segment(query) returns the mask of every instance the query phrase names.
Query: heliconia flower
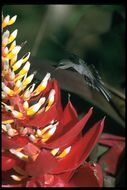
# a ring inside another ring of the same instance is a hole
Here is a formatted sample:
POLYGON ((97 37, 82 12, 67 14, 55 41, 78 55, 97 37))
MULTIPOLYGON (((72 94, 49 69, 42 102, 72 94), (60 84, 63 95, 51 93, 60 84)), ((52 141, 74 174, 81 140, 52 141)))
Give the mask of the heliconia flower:
MULTIPOLYGON (((9 30, 3 31, 2 42, 2 172, 3 179, 2 181, 3 187, 75 187, 73 186, 82 187, 103 187, 103 177, 101 167, 97 164, 88 163, 85 161, 88 157, 98 140, 102 132, 104 125, 104 118, 99 121, 84 134, 82 132, 87 122, 93 114, 93 108, 90 108, 86 114, 79 120, 77 113, 70 100, 68 102, 64 110, 61 103, 61 96, 59 86, 57 80, 51 78, 51 74, 47 72, 44 78, 39 85, 32 83, 35 73, 29 74, 30 64, 29 60, 30 54, 29 52, 19 59, 18 53, 22 49, 22 45, 16 45, 17 29, 10 34, 9 30)), ((17 16, 12 17, 11 19, 9 15, 2 19, 2 29, 14 23, 17 16)))

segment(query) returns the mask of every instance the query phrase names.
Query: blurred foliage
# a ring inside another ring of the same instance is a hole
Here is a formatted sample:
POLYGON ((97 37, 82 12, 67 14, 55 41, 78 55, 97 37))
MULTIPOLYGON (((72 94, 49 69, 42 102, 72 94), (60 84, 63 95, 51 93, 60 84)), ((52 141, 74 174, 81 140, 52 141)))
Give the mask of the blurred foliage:
POLYGON ((124 42, 125 34, 125 7, 122 5, 7 5, 3 6, 3 15, 9 14, 12 16, 16 14, 18 15, 18 19, 13 27, 19 29, 18 40, 19 43, 27 39, 28 43, 25 48, 25 50, 31 51, 33 56, 42 59, 47 59, 58 62, 61 59, 66 57, 68 53, 75 53, 82 57, 89 64, 94 64, 100 72, 102 77, 104 81, 112 85, 117 88, 123 92, 125 87, 125 46, 124 42), (36 44, 37 39, 39 34, 40 41, 36 44))
MULTIPOLYGON (((16 27, 19 31, 17 41, 19 45, 23 41, 27 40, 28 42, 25 46, 21 52, 22 56, 27 51, 31 51, 32 56, 41 60, 48 60, 48 64, 53 64, 53 62, 59 63, 57 62, 65 57, 66 59, 71 52, 80 56, 89 64, 94 64, 101 76, 103 81, 112 86, 121 93, 125 93, 125 24, 125 7, 122 5, 40 5, 34 5, 3 5, 3 16, 8 14, 11 16, 18 15, 18 19, 14 25, 11 29, 13 31, 16 27)), ((119 99, 117 101, 119 106, 118 107, 120 113, 124 106, 124 102, 119 99), (120 106, 123 104, 122 109, 120 106)), ((70 91, 75 93, 81 96, 81 93, 71 90, 69 86, 70 91)), ((103 107, 99 96, 97 102, 100 102, 101 107, 103 107)), ((47 62, 43 61, 40 64, 47 64, 47 62)), ((38 71, 42 69, 38 64, 38 71)), ((109 124, 109 126, 113 125, 112 120, 109 124)), ((87 102, 89 100, 86 98, 87 102)), ((70 82, 70 86, 72 85, 70 82)), ((35 65, 36 67, 36 60, 35 65)))

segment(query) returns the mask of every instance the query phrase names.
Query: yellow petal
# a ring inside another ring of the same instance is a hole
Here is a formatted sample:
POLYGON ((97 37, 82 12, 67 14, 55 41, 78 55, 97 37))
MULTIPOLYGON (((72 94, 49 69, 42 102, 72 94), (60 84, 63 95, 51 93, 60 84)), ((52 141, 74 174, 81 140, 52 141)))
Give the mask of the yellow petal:
POLYGON ((12 175, 11 174, 11 178, 16 181, 20 181, 25 178, 24 176, 12 175))
POLYGON ((27 62, 30 56, 30 52, 26 53, 22 58, 23 60, 23 64, 24 62, 25 64, 26 60, 27 62))
POLYGON ((23 60, 21 59, 18 61, 12 66, 13 70, 14 71, 15 71, 20 68, 23 62, 23 60))
POLYGON ((11 59, 15 57, 19 52, 21 48, 21 46, 16 46, 7 56, 7 58, 11 59))
POLYGON ((14 49, 16 46, 16 41, 13 41, 13 42, 10 47, 9 50, 9 51, 13 51, 11 50, 14 49))
POLYGON ((2 84, 2 88, 5 93, 11 96, 15 95, 14 94, 14 91, 12 90, 3 83, 2 84))
POLYGON ((27 73, 29 70, 30 66, 30 62, 26 62, 25 66, 21 69, 23 70, 19 70, 21 71, 17 74, 22 75, 23 75, 27 73))
POLYGON ((9 20, 8 25, 11 25, 16 21, 17 15, 14 16, 9 20))
POLYGON ((45 101, 45 98, 44 97, 40 99, 39 102, 28 108, 27 113, 27 115, 31 115, 30 116, 36 113, 40 108, 45 101))
POLYGON ((60 148, 56 148, 52 150, 51 153, 54 157, 57 153, 58 153, 59 149, 60 148))
POLYGON ((15 55, 10 61, 10 65, 12 66, 17 60, 17 55, 15 55))
POLYGON ((56 125, 54 125, 50 130, 42 135, 42 140, 41 138, 42 142, 45 142, 55 133, 56 129, 56 125))
POLYGON ((13 31, 13 34, 12 32, 8 40, 8 44, 12 42, 16 37, 18 32, 17 28, 16 30, 13 31))
POLYGON ((55 91, 56 90, 52 89, 49 94, 48 100, 48 104, 46 108, 45 107, 45 112, 49 110, 49 109, 53 103, 55 98, 55 91))
POLYGON ((8 25, 10 18, 10 16, 8 14, 4 19, 2 23, 2 28, 6 27, 8 25))
POLYGON ((22 113, 15 110, 12 110, 12 113, 14 117, 19 119, 23 117, 23 114, 22 113))
POLYGON ((6 120, 2 121, 2 124, 9 124, 14 122, 14 120, 12 119, 10 120, 6 120))
POLYGON ((22 84, 24 85, 22 86, 26 86, 33 80, 34 74, 31 74, 31 75, 27 77, 27 78, 23 80, 22 84))
POLYGON ((64 149, 64 151, 57 157, 61 158, 65 157, 70 151, 71 150, 71 146, 67 147, 69 148, 64 149))
POLYGON ((37 88, 35 89, 34 94, 35 95, 37 95, 47 87, 48 80, 49 80, 51 75, 49 74, 51 73, 47 73, 45 77, 37 88))

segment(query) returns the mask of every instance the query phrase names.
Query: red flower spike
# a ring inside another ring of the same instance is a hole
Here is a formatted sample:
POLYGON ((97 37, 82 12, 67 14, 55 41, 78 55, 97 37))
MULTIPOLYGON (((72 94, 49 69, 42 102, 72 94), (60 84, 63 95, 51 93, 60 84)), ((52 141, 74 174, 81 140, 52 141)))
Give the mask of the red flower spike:
POLYGON ((114 175, 116 174, 118 162, 125 147, 125 137, 120 136, 116 135, 108 134, 104 133, 103 135, 102 133, 100 140, 99 138, 99 143, 104 145, 107 146, 111 147, 108 151, 107 150, 105 154, 104 152, 104 155, 100 158, 99 162, 102 167, 104 167, 104 171, 110 174, 114 175))
MULTIPOLYGON (((67 172, 61 173, 58 175, 62 181, 65 181, 63 182, 68 183, 74 174, 75 172, 75 170, 72 170, 67 172)), ((56 174, 56 176, 57 176, 57 175, 56 174)))
POLYGON ((38 186, 35 180, 28 180, 26 183, 26 187, 38 187, 38 186))
POLYGON ((53 149, 56 148, 60 147, 60 148, 65 146, 69 146, 67 145, 69 144, 74 140, 84 127, 84 126, 92 114, 92 112, 93 108, 91 108, 88 112, 77 124, 64 134, 63 133, 60 137, 59 135, 59 138, 55 140, 51 143, 44 144, 44 147, 53 149))
POLYGON ((12 167, 13 169, 14 164, 15 166, 16 160, 15 159, 10 157, 11 156, 7 156, 3 155, 2 158, 2 171, 6 171, 11 169, 12 167))
POLYGON ((10 176, 14 174, 15 171, 12 169, 6 172, 4 170, 2 173, 2 187, 23 187, 26 185, 22 182, 21 184, 21 182, 17 182, 13 180, 10 176))
POLYGON ((20 148, 26 145, 29 141, 26 137, 18 136, 16 136, 12 138, 11 139, 6 136, 7 135, 2 134, 2 148, 6 149, 15 148, 20 148))
POLYGON ((64 110, 63 114, 62 115, 62 119, 61 117, 60 123, 55 132, 47 142, 47 143, 51 143, 54 140, 58 138, 59 138, 60 135, 62 134, 62 135, 64 134, 72 128, 78 121, 78 116, 76 111, 70 101, 69 101, 67 105, 64 110))
POLYGON ((91 152, 98 141, 98 139, 99 139, 104 127, 105 116, 103 119, 99 121, 85 134, 83 138, 85 140, 83 144, 83 145, 85 148, 86 146, 85 151, 80 160, 80 163, 82 163, 82 161, 86 159, 90 153, 91 152))
POLYGON ((40 149, 36 146, 31 143, 28 143, 28 144, 24 146, 23 150, 24 154, 25 154, 32 158, 33 160, 36 159, 36 158, 40 152, 40 149))
POLYGON ((71 185, 75 187, 102 187, 103 185, 103 175, 102 170, 99 164, 94 164, 86 163, 86 164, 82 166, 78 169, 76 171, 69 183, 71 185))
POLYGON ((15 97, 11 97, 10 102, 11 105, 15 107, 19 108, 19 111, 22 112, 24 111, 23 106, 23 99, 22 98, 18 96, 13 96, 15 97))
POLYGON ((40 94, 36 96, 31 98, 29 101, 30 104, 32 102, 38 100, 43 96, 46 96, 49 92, 53 85, 53 81, 50 80, 47 85, 47 86, 40 94))
POLYGON ((71 102, 70 100, 65 108, 62 119, 61 120, 61 125, 64 126, 62 132, 64 133, 70 129, 70 127, 76 124, 77 121, 78 123, 78 116, 76 111, 71 102))
POLYGON ((8 112, 2 111, 2 118, 3 122, 5 120, 11 120, 12 118, 12 114, 8 112))
POLYGON ((30 161, 27 163, 25 171, 26 171, 26 174, 31 176, 35 177, 43 175, 48 172, 53 168, 56 166, 57 162, 55 157, 53 156, 52 155, 49 151, 45 150, 42 150, 35 161, 30 161))
POLYGON ((69 154, 65 155, 67 156, 62 159, 59 159, 58 161, 58 165, 50 172, 56 174, 57 174, 69 171, 75 169, 81 165, 83 161, 84 160, 86 159, 94 147, 98 140, 103 129, 104 125, 104 119, 98 122, 82 137, 73 145, 72 146, 71 150, 70 150, 69 154))
POLYGON ((119 143, 123 143, 122 142, 124 143, 125 141, 125 137, 120 136, 116 135, 109 134, 105 133, 104 132, 101 136, 101 137, 98 142, 104 145, 111 146, 111 147, 119 143))
POLYGON ((59 117, 59 113, 57 112, 57 108, 55 103, 47 112, 43 112, 35 116, 31 117, 31 119, 27 119, 22 121, 22 123, 26 126, 32 126, 38 128, 42 128, 44 127, 51 122, 51 120, 60 118, 59 117))
POLYGON ((122 153, 125 147, 125 143, 123 142, 115 144, 112 148, 111 148, 100 158, 98 163, 103 167, 104 167, 104 171, 110 174, 115 175, 117 170, 118 163, 122 153))
POLYGON ((122 141, 123 140, 124 142, 125 138, 125 137, 111 134, 107 133, 104 133, 102 134, 100 139, 107 139, 111 140, 109 139, 114 140, 118 140, 122 141))
MULTIPOLYGON (((45 187, 67 187, 71 185, 67 183, 64 182, 66 181, 62 180, 59 176, 53 176, 53 180, 54 179, 53 181, 51 176, 50 178, 52 181, 50 182, 52 183, 47 183, 46 177, 45 180, 46 180, 44 186, 45 187)), ((48 179, 48 181, 49 181, 49 180, 48 179)))
MULTIPOLYGON (((82 164, 89 155, 95 145, 96 144, 103 129, 104 123, 104 119, 95 124, 90 130, 83 135, 82 130, 92 114, 92 107, 88 112, 80 121, 78 118, 77 112, 69 100, 65 109, 63 110, 61 102, 61 92, 57 80, 51 80, 51 76, 49 72, 38 86, 32 83, 35 73, 29 75, 30 62, 28 60, 30 55, 30 51, 19 60, 17 59, 19 51, 23 46, 17 46, 15 39, 17 35, 17 28, 14 32, 10 33, 9 30, 4 31, 4 28, 14 23, 17 16, 11 18, 8 14, 5 18, 2 14, 2 85, 2 105, 2 149, 3 153, 2 162, 2 183, 3 183, 2 187, 80 187, 88 186, 91 187, 102 187, 102 174, 100 166, 88 163, 81 167, 82 164), (8 43, 10 44, 9 49, 8 48, 8 43), (57 148, 59 149, 52 150, 52 149, 57 148)), ((114 148, 114 143, 118 141, 118 139, 112 139, 105 137, 105 139, 101 139, 100 143, 107 143, 114 148)))

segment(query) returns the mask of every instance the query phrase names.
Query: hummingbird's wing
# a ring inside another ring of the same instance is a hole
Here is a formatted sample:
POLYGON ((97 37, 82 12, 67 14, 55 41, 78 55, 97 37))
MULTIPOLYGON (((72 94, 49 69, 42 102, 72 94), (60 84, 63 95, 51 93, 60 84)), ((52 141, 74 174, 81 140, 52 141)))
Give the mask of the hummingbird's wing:
POLYGON ((104 83, 101 78, 99 74, 94 65, 90 65, 89 68, 89 72, 92 74, 88 75, 84 75, 84 77, 89 86, 90 86, 95 89, 101 92, 108 102, 111 98, 111 96, 107 89, 105 88, 104 83))
POLYGON ((103 95, 106 99, 108 102, 111 98, 111 96, 104 86, 104 83, 102 81, 100 76, 99 75, 98 71, 96 70, 94 65, 92 65, 88 66, 85 62, 85 61, 79 58, 77 62, 76 63, 68 59, 65 59, 61 60, 59 64, 56 69, 66 69, 71 70, 69 69, 73 70, 72 69, 77 72, 83 76, 87 84, 92 87, 92 88, 97 90, 103 94, 103 95))

